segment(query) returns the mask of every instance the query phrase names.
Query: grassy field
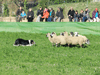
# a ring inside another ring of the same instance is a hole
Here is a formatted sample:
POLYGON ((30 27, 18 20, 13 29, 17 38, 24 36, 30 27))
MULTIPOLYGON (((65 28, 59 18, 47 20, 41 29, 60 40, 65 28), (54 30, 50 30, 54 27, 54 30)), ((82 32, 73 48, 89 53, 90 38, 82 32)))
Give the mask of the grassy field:
POLYGON ((0 32, 4 31, 7 32, 19 32, 34 33, 44 33, 42 34, 46 33, 45 34, 49 32, 53 32, 53 31, 57 33, 60 33, 65 31, 69 32, 73 31, 74 32, 79 32, 81 34, 89 34, 87 35, 91 34, 96 35, 100 35, 100 23, 98 22, 99 23, 89 22, 85 22, 87 23, 81 22, 38 22, 40 23, 34 22, 30 23, 26 22, 20 22, 22 23, 18 22, 0 22, 0 32))
MULTIPOLYGON (((99 40, 100 35, 99 26, 100 28, 99 23, 73 23, 66 23, 68 24, 68 29, 63 29, 69 32, 72 27, 73 27, 73 31, 80 31, 80 33, 86 35, 87 37, 90 41, 90 45, 89 45, 85 48, 79 48, 78 46, 72 47, 63 47, 65 46, 57 47, 52 47, 52 44, 51 44, 46 36, 47 31, 51 32, 51 30, 50 30, 45 29, 48 27, 47 26, 51 29, 53 28, 51 26, 54 25, 53 22, 50 27, 50 24, 51 23, 44 23, 44 28, 46 31, 44 29, 43 33, 42 30, 38 31, 38 33, 31 32, 25 33, 25 31, 27 31, 31 29, 36 27, 36 23, 31 23, 30 26, 26 26, 30 24, 27 24, 26 22, 25 27, 27 28, 23 29, 23 32, 14 32, 13 29, 14 28, 16 27, 15 31, 16 30, 19 28, 19 29, 24 28, 23 24, 15 23, 17 24, 11 23, 1 23, 0 26, 1 26, 0 29, 1 30, 0 35, 0 75, 100 75, 100 38, 99 40), (28 39, 32 39, 36 42, 36 46, 26 47, 21 46, 17 47, 13 46, 14 41, 18 38, 28 39), (91 34, 87 34, 88 32, 88 31, 94 32, 91 34), (10 30, 9 31, 8 33, 7 28, 10 30), (87 32, 83 32, 84 29, 87 32), (2 32, 5 30, 7 32, 2 32), (9 26, 7 27, 6 28, 7 24, 9 26), (34 25, 33 27, 31 26, 34 25), (75 26, 76 24, 76 28, 75 26), (15 27, 14 26, 15 24, 15 27), (94 28, 95 27, 97 28, 94 28), (83 30, 82 29, 83 27, 83 30), (97 33, 99 34, 96 34, 97 33)), ((56 25, 54 26, 56 30, 54 30, 58 33, 60 32, 58 31, 60 26, 61 28, 63 27, 67 28, 64 24, 65 23, 62 23, 62 27, 60 25, 60 23, 56 28, 56 25)), ((39 26, 37 23, 37 28, 39 28, 39 26)), ((42 25, 43 23, 39 23, 42 25)), ((41 28, 43 27, 41 26, 40 26, 41 28)), ((60 30, 60 31, 64 31, 62 30, 60 30)))

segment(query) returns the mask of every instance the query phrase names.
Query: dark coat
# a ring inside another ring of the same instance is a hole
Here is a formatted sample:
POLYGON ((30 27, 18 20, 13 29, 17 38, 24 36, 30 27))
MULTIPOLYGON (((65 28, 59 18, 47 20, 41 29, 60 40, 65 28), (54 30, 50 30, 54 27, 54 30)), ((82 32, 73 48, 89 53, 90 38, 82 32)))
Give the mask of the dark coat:
MULTIPOLYGON (((95 18, 96 11, 94 10, 92 14, 92 19, 95 18)), ((98 17, 100 17, 99 11, 97 11, 98 13, 98 17)))
POLYGON ((23 10, 24 12, 24 9, 20 9, 22 10, 18 9, 16 13, 17 17, 19 14, 20 16, 23 10))
POLYGON ((74 18, 78 18, 80 16, 78 14, 74 13, 74 18))
POLYGON ((34 17, 34 12, 32 11, 28 11, 27 15, 27 19, 30 15, 33 19, 34 17))
POLYGON ((41 15, 42 17, 43 15, 43 10, 40 10, 40 8, 37 12, 37 16, 41 15))
POLYGON ((79 18, 82 18, 83 17, 83 13, 80 13, 79 16, 79 18))
POLYGON ((60 12, 57 11, 56 15, 57 17, 61 17, 62 20, 64 18, 63 13, 64 12, 58 11, 60 12))
POLYGON ((74 18, 74 14, 75 12, 76 11, 72 10, 73 11, 69 10, 68 15, 69 15, 73 16, 71 17, 74 18))

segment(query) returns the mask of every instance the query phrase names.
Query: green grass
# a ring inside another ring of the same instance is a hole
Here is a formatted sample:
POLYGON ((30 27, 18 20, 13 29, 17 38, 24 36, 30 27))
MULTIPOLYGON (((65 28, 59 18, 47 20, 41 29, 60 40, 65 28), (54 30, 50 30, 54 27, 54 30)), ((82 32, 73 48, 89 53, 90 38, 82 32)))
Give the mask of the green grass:
POLYGON ((0 75, 67 75, 100 75, 100 56, 99 52, 100 46, 100 40, 99 38, 100 36, 94 35, 86 35, 89 39, 91 43, 90 45, 85 48, 78 48, 78 46, 72 47, 63 47, 63 46, 56 48, 57 47, 52 47, 52 45, 49 41, 45 34, 41 34, 27 33, 18 33, 4 32, 0 32, 0 67, 0 75), (33 39, 36 43, 37 46, 25 47, 21 46, 17 47, 13 46, 14 40, 18 38, 29 39, 33 39))
POLYGON ((60 23, 56 22, 58 23, 14 23, 6 22, 8 23, 1 22, 0 25, 0 75, 100 75, 100 38, 100 32, 99 27, 100 29, 100 23, 60 23), (71 31, 75 32, 76 31, 86 36, 90 41, 90 45, 89 45, 85 48, 79 48, 78 46, 72 47, 63 47, 65 46, 57 47, 52 47, 52 44, 51 44, 46 36, 47 31, 48 32, 51 32, 54 31, 58 34, 61 32, 66 31, 71 32, 71 31), (26 47, 21 46, 17 47, 13 46, 14 43, 17 38, 29 39, 33 39, 36 43, 36 46, 26 47), (26 32, 28 33, 25 33, 26 32))
POLYGON ((23 22, 19 23, 21 22, 1 22, 0 25, 0 32, 4 31, 7 32, 19 32, 34 33, 45 33, 45 34, 49 32, 53 32, 53 31, 57 33, 60 33, 65 31, 69 32, 73 31, 74 32, 79 32, 81 34, 87 34, 100 35, 100 23, 98 22, 99 23, 89 22, 86 23, 82 22, 38 22, 40 23, 34 22, 30 23, 26 22, 28 23, 23 22))

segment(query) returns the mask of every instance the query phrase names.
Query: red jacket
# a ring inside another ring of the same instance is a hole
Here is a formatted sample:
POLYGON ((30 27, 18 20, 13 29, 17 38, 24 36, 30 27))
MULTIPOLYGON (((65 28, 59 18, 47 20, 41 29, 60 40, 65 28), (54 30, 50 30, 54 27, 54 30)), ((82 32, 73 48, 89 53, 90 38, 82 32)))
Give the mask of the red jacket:
POLYGON ((42 18, 46 17, 47 19, 49 16, 49 12, 48 11, 44 11, 43 14, 42 18))

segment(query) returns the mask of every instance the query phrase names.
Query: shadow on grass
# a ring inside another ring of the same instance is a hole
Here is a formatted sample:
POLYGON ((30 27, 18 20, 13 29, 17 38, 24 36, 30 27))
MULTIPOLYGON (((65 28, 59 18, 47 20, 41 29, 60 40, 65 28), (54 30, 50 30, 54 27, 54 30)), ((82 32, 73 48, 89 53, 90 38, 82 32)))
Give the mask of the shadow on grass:
MULTIPOLYGON (((71 48, 78 47, 76 48, 81 48, 79 45, 70 45, 69 47, 71 48)), ((82 45, 82 48, 88 48, 86 45, 82 45)), ((62 47, 68 47, 68 45, 67 43, 66 45, 62 45, 62 47)))

